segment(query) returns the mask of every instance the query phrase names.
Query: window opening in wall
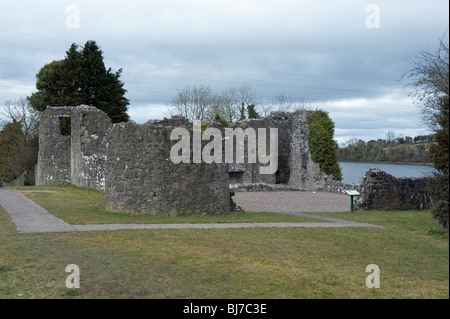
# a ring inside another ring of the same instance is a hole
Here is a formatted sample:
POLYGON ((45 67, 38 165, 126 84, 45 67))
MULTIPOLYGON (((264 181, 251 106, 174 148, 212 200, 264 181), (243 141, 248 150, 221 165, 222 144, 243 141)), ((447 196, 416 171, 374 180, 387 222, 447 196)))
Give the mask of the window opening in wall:
POLYGON ((301 163, 302 168, 307 168, 309 157, 308 159, 308 154, 306 153, 305 152, 302 156, 302 165, 301 163))
POLYGON ((71 117, 65 117, 61 116, 60 118, 59 116, 59 124, 60 134, 63 136, 70 136, 71 134, 71 117))

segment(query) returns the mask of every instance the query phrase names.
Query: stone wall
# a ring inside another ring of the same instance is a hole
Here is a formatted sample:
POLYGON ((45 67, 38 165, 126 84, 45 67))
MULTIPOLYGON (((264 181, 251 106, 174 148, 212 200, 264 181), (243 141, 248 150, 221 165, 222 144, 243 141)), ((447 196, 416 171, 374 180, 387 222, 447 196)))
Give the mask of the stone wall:
POLYGON ((275 184, 255 183, 244 183, 240 184, 230 184, 230 190, 233 192, 252 192, 273 191, 300 191, 300 189, 290 187, 285 184, 275 184))
POLYGON ((310 152, 309 143, 309 123, 307 119, 307 114, 313 112, 301 110, 292 114, 288 137, 290 152, 288 162, 290 173, 288 184, 289 186, 303 190, 323 190, 325 187, 325 181, 332 180, 332 176, 323 173, 318 163, 313 162, 310 152))
POLYGON ((172 216, 187 215, 211 215, 228 214, 230 210, 229 170, 228 165, 220 163, 173 163, 170 157, 170 150, 177 141, 170 140, 170 133, 176 127, 184 127, 190 132, 191 140, 191 159, 192 157, 192 123, 176 117, 168 120, 152 121, 139 125, 132 122, 114 124, 108 138, 106 169, 106 208, 111 211, 156 215, 168 215, 172 216))
POLYGON ((71 184, 71 138, 70 134, 65 134, 61 128, 66 120, 70 120, 72 116, 72 107, 50 107, 43 111, 40 116, 39 135, 39 143, 38 162, 36 166, 36 174, 35 181, 36 185, 71 184))
POLYGON ((105 171, 106 149, 107 136, 112 126, 112 122, 108 115, 99 109, 88 106, 82 105, 77 107, 73 108, 72 113, 71 130, 72 128, 71 139, 72 143, 71 148, 71 178, 72 184, 79 186, 103 191, 105 187, 105 171))
POLYGON ((262 128, 267 128, 266 149, 269 150, 269 128, 278 128, 278 168, 275 174, 260 174, 260 167, 266 165, 258 163, 232 164, 230 174, 232 183, 254 183, 277 184, 285 184, 293 188, 304 190, 316 190, 325 188, 325 181, 332 178, 321 171, 319 165, 311 160, 308 137, 309 133, 309 124, 307 120, 307 115, 309 111, 301 110, 292 113, 282 112, 272 112, 269 116, 259 119, 248 119, 234 123, 231 127, 244 129, 249 128, 255 129, 262 128))
POLYGON ((230 163, 229 166, 229 178, 230 184, 252 183, 252 164, 250 163, 230 163))
POLYGON ((104 190, 104 165, 106 154, 106 137, 112 124, 107 114, 97 108, 84 105, 74 107, 49 107, 40 114, 38 162, 36 168, 36 185, 69 184, 100 190, 104 190))
POLYGON ((354 189, 361 193, 361 185, 357 184, 348 183, 344 183, 339 181, 329 180, 328 179, 325 183, 325 191, 331 192, 334 193, 343 194, 345 189, 354 189))
POLYGON ((432 200, 429 190, 429 178, 396 178, 391 175, 377 169, 370 169, 366 174, 361 185, 361 195, 356 201, 356 209, 361 209, 370 210, 374 209, 389 210, 405 210, 412 209, 416 210, 427 209, 431 208, 432 200))

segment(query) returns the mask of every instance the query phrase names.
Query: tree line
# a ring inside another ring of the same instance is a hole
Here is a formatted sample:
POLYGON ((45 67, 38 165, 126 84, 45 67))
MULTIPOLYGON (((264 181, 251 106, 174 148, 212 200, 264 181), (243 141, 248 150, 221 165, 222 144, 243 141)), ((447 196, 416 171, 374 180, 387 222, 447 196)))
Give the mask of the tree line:
POLYGON ((240 86, 234 86, 218 92, 214 91, 208 86, 188 86, 178 91, 169 106, 168 115, 182 115, 191 121, 195 120, 199 120, 203 122, 217 122, 226 127, 232 123, 239 120, 263 117, 274 111, 291 112, 300 109, 311 108, 307 101, 291 98, 283 93, 277 94, 271 101, 262 102, 256 91, 250 86, 244 83, 240 86))
POLYGON ((371 140, 367 142, 360 139, 353 138, 347 141, 344 146, 338 148, 338 157, 339 161, 361 162, 387 162, 410 163, 431 163, 428 153, 430 147, 435 141, 435 137, 431 135, 422 135, 412 138, 399 136, 395 138, 395 133, 389 132, 386 139, 371 140))

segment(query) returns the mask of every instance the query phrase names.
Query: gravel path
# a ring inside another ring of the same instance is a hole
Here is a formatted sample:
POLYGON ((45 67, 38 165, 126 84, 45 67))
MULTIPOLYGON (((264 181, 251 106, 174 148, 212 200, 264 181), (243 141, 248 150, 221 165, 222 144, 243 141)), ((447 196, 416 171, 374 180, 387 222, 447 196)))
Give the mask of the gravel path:
POLYGON ((280 191, 276 192, 236 192, 233 199, 243 210, 255 212, 306 212, 342 212, 350 210, 350 199, 348 195, 325 192, 293 191, 280 191))

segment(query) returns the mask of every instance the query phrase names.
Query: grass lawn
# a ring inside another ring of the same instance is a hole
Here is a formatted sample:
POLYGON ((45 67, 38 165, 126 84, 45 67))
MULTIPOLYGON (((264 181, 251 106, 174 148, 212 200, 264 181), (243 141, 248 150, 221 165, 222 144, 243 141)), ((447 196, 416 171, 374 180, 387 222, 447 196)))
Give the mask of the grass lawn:
POLYGON ((320 222, 320 220, 311 219, 282 214, 272 213, 259 213, 240 211, 242 212, 232 212, 228 215, 208 216, 196 217, 198 216, 154 216, 146 215, 109 212, 105 210, 105 199, 104 193, 90 189, 82 188, 70 185, 57 185, 59 186, 19 187, 15 189, 38 189, 53 190, 56 192, 40 193, 25 193, 23 194, 54 215, 73 225, 90 224, 138 224, 143 223, 147 224, 170 223, 214 223, 279 222, 320 222))
MULTIPOLYGON (((276 298, 387 298, 449 298, 449 238, 440 232, 429 211, 372 211, 318 214, 320 215, 383 225, 387 228, 276 228, 218 229, 127 230, 59 233, 18 234, 7 213, 0 206, 0 298, 276 298), (64 283, 68 274, 64 270, 69 263, 80 267, 80 289, 67 289, 64 283), (368 275, 365 270, 368 264, 378 264, 380 271, 380 288, 367 289, 365 282, 368 275)), ((66 186, 51 194, 27 194, 51 212, 71 224, 144 222, 153 224, 158 217, 114 214, 103 211, 104 201, 96 192, 66 186), (77 206, 70 202, 77 197, 77 206)), ((280 218, 301 221, 298 217, 275 214, 262 215, 245 213, 244 220, 261 218, 267 221, 276 221, 280 218)), ((225 218, 224 222, 235 222, 241 218, 237 214, 224 217, 199 218, 190 221, 186 216, 186 222, 220 222, 220 218, 225 218)))

